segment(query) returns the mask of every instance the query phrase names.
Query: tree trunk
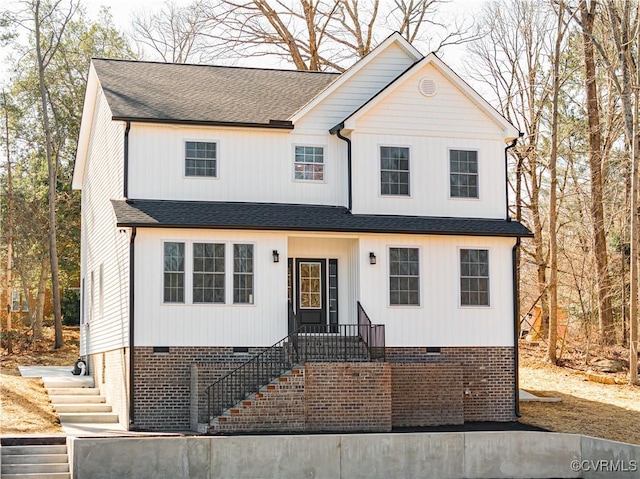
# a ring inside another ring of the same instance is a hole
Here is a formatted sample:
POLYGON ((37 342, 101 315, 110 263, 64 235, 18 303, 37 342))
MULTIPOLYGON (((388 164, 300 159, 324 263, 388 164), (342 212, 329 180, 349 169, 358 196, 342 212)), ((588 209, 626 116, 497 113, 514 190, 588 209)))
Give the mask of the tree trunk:
POLYGON ((59 284, 59 271, 57 250, 56 227, 56 207, 57 165, 54 160, 52 137, 49 118, 47 94, 45 79, 45 65, 41 45, 41 31, 40 0, 34 0, 34 27, 37 65, 43 123, 45 135, 48 170, 49 226, 48 232, 49 242, 49 249, 53 303, 55 335, 54 349, 59 349, 64 345, 62 329, 61 302, 59 284))
POLYGON ((8 107, 6 94, 3 90, 3 97, 5 117, 5 136, 6 150, 7 172, 7 184, 9 204, 8 219, 7 244, 7 268, 6 272, 7 290, 7 325, 6 323, 7 334, 6 345, 8 354, 12 354, 12 310, 13 280, 12 276, 13 258, 13 245, 14 203, 11 158, 10 152, 9 135, 9 120, 8 107))
POLYGON ((586 0, 581 0, 580 5, 584 54, 585 82, 589 137, 590 194, 590 212, 593 225, 593 253, 595 257, 598 300, 599 331, 602 341, 606 344, 610 344, 614 338, 613 318, 610 294, 610 279, 608 269, 608 261, 606 240, 604 228, 603 189, 603 163, 599 111, 599 103, 596 79, 596 72, 593 41, 591 37, 595 18, 596 0, 591 1, 589 7, 586 0))
POLYGON ((46 285, 48 277, 48 270, 47 265, 48 261, 46 257, 43 257, 40 270, 40 274, 36 302, 35 314, 33 317, 33 323, 34 339, 42 339, 42 329, 44 313, 45 299, 46 285))
POLYGON ((560 85, 560 80, 559 76, 561 48, 563 35, 563 27, 564 5, 561 0, 559 5, 557 29, 553 66, 551 148, 549 162, 550 181, 549 204, 549 251, 550 257, 549 300, 549 327, 547 351, 546 357, 547 361, 553 364, 557 364, 558 300, 557 293, 558 271, 557 216, 557 167, 558 145, 558 100, 560 85))

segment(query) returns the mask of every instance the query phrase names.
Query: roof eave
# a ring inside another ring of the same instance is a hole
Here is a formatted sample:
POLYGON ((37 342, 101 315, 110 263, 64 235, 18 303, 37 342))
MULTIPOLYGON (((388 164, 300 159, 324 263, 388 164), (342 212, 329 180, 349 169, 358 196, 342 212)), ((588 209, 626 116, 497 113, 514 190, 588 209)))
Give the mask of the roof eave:
POLYGON ((286 120, 270 120, 269 123, 247 122, 235 122, 217 121, 197 120, 175 119, 163 119, 143 117, 134 117, 118 115, 114 115, 111 120, 118 121, 128 121, 134 123, 165 124, 200 126, 234 127, 245 128, 260 128, 286 130, 290 130, 294 129, 293 122, 286 120))
POLYGON ((465 232, 448 230, 436 231, 401 229, 349 228, 321 227, 285 226, 266 226, 236 225, 220 225, 165 223, 133 222, 118 222, 116 227, 129 228, 148 228, 183 229, 246 230, 287 231, 320 232, 350 233, 393 234, 408 234, 450 236, 496 237, 521 238, 528 238, 533 237, 533 233, 482 232, 475 231, 465 232))

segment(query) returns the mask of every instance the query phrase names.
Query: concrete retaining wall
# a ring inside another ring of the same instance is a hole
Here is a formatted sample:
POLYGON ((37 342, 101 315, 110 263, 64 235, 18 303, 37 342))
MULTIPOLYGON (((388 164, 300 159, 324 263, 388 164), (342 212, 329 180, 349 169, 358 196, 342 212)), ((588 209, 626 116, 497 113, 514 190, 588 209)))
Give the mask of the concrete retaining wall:
POLYGON ((467 432, 463 433, 434 433, 204 437, 69 438, 70 454, 72 458, 72 477, 76 479, 139 478, 302 478, 399 478, 479 479, 490 478, 617 478, 630 479, 640 477, 640 446, 575 435, 538 432, 467 432))

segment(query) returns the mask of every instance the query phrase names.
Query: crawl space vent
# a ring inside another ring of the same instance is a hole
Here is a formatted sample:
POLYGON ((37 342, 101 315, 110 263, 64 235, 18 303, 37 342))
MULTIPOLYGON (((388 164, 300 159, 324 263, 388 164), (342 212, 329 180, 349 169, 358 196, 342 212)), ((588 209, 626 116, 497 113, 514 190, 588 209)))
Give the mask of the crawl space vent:
POLYGON ((419 83, 419 90, 422 95, 426 97, 431 97, 435 95, 437 91, 436 83, 433 79, 427 78, 422 78, 419 83))

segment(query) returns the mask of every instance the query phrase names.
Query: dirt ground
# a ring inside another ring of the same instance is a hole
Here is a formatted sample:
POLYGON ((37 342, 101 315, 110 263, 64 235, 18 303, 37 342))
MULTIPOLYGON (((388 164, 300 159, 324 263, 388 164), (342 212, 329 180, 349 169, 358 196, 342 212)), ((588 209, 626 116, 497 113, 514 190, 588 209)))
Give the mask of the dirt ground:
POLYGON ((53 350, 54 329, 46 326, 43 330, 44 340, 36 342, 30 341, 27 335, 14 341, 14 354, 8 355, 3 348, 0 358, 0 434, 6 435, 62 433, 58 418, 54 412, 40 378, 25 378, 20 375, 17 366, 42 365, 52 366, 61 365, 72 365, 78 357, 79 343, 79 332, 77 327, 63 327, 63 334, 65 342, 64 347, 58 350, 53 350))
MULTIPOLYGON (((590 381, 587 376, 591 360, 587 362, 576 353, 569 352, 561 362, 562 366, 554 366, 544 362, 544 345, 532 345, 523 341, 520 345, 520 388, 539 396, 562 398, 562 403, 521 402, 520 411, 522 415, 520 422, 559 432, 576 433, 636 444, 640 444, 640 386, 632 386, 625 384, 627 380, 627 371, 612 374, 598 373, 598 377, 607 377, 618 380, 621 384, 606 384, 590 381)), ((602 358, 613 359, 622 357, 622 353, 614 349, 598 350, 593 353, 593 358, 602 358)))

